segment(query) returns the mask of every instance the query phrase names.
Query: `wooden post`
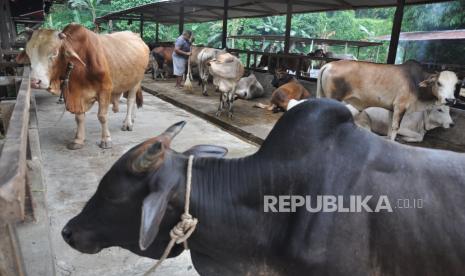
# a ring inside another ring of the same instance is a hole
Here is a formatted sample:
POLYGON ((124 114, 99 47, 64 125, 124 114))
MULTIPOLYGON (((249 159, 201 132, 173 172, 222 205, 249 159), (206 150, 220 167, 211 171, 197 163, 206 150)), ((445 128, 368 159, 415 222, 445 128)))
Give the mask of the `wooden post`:
POLYGON ((229 4, 229 0, 224 0, 223 14, 223 18, 222 37, 222 47, 223 49, 227 48, 227 32, 228 14, 229 4))
POLYGON ((181 4, 179 12, 179 33, 181 36, 184 30, 184 2, 181 2, 181 4))
POLYGON ((156 26, 155 37, 155 42, 158 43, 159 41, 159 22, 156 22, 156 26))
POLYGON ((290 47, 290 36, 291 30, 292 12, 292 0, 287 0, 287 4, 286 23, 285 35, 284 48, 284 53, 289 53, 290 47))
POLYGON ((144 26, 144 17, 142 13, 140 16, 140 35, 143 40, 144 26))
POLYGON ((8 0, 0 0, 0 48, 5 49, 11 49, 11 46, 14 41, 15 37, 15 36, 12 23, 10 9, 10 5, 8 0))
POLYGON ((401 29, 403 17, 404 8, 405 4, 405 0, 397 0, 397 6, 394 18, 392 30, 391 35, 391 40, 390 42, 388 55, 387 62, 389 64, 394 64, 396 59, 397 49, 399 42, 399 40, 401 29))

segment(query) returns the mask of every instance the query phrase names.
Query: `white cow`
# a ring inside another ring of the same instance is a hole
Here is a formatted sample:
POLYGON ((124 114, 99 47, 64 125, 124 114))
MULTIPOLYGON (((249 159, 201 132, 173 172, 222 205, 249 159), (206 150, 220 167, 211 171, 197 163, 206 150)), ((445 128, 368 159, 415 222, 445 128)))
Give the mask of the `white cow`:
MULTIPOLYGON (((428 131, 438 127, 449 128, 454 125, 453 121, 450 115, 450 107, 443 105, 433 105, 422 111, 411 112, 405 114, 400 124, 398 135, 400 139, 406 142, 419 142, 423 141, 424 135, 428 131)), ((388 135, 389 130, 392 119, 392 112, 386 109, 377 107, 371 107, 364 110, 354 117, 356 124, 373 132, 383 136, 388 135)))
POLYGON ((240 79, 237 85, 235 92, 235 94, 238 98, 248 100, 261 97, 264 96, 265 92, 263 87, 257 79, 255 75, 251 73, 248 77, 244 77, 240 79))
POLYGON ((238 58, 228 53, 224 53, 218 55, 213 59, 207 63, 209 67, 209 71, 213 78, 213 83, 218 89, 221 93, 220 104, 216 116, 220 116, 223 111, 227 108, 228 110, 228 116, 232 119, 233 109, 234 93, 236 89, 237 83, 243 75, 244 71, 244 67, 243 66, 238 58))

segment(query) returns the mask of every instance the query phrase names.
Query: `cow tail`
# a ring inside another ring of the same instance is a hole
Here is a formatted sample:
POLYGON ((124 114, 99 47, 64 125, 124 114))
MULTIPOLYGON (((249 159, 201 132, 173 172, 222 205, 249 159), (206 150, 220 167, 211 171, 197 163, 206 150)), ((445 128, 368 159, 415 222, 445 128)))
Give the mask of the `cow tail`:
POLYGON ((143 96, 141 87, 140 86, 136 93, 136 104, 138 108, 141 108, 143 105, 143 96))
POLYGON ((199 52, 198 60, 199 74, 201 81, 202 81, 205 68, 203 67, 205 66, 203 60, 204 62, 204 57, 203 59, 204 54, 204 50, 201 50, 200 54, 199 52))
POLYGON ((319 98, 323 97, 324 96, 323 85, 323 80, 322 80, 324 72, 327 68, 327 67, 331 65, 327 64, 320 69, 318 76, 317 83, 317 93, 316 97, 319 98))

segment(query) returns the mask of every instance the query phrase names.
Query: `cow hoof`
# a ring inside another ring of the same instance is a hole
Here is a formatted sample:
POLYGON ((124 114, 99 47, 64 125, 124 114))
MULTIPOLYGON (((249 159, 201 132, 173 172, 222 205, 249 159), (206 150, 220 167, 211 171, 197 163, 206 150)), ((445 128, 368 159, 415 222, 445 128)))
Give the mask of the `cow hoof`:
POLYGON ((81 149, 85 146, 83 144, 79 144, 74 142, 72 142, 67 145, 67 149, 72 150, 76 150, 81 149))
POLYGON ((125 124, 122 128, 121 127, 122 131, 133 131, 133 126, 125 126, 125 124))
POLYGON ((221 113, 219 110, 218 112, 216 112, 215 116, 218 117, 222 114, 221 113))
POLYGON ((233 118, 233 114, 229 114, 228 116, 230 120, 231 119, 233 118))
POLYGON ((97 141, 97 145, 101 148, 104 149, 108 149, 112 148, 112 142, 110 141, 101 141, 99 144, 97 141))
POLYGON ((203 94, 202 92, 203 96, 209 96, 207 92, 203 92, 203 94))

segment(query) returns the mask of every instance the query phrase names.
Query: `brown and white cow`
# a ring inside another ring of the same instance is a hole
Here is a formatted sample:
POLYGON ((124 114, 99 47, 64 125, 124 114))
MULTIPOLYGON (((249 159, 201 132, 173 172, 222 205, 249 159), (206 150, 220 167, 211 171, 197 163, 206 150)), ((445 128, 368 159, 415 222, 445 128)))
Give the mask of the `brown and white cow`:
POLYGON ((167 74, 171 71, 172 73, 173 64, 172 55, 174 51, 174 46, 159 46, 151 50, 152 74, 152 79, 155 80, 159 75, 164 79, 167 74), (171 67, 171 70, 167 69, 171 67))
POLYGON ((369 107, 381 107, 393 111, 393 115, 389 137, 395 139, 399 128, 400 122, 404 114, 408 109, 417 110, 419 102, 435 100, 440 104, 444 104, 449 100, 454 98, 454 92, 458 79, 455 73, 448 71, 432 74, 426 73, 418 62, 409 61, 401 65, 391 65, 342 60, 329 63, 322 67, 319 74, 317 88, 317 97, 326 97, 344 101, 360 111, 369 107))
POLYGON ((269 104, 267 105, 260 103, 253 106, 256 107, 266 109, 274 112, 285 111, 288 109, 288 105, 291 100, 301 100, 310 98, 311 94, 297 79, 293 78, 290 81, 278 87, 273 93, 269 104))
POLYGON ((42 29, 34 32, 26 47, 26 51, 31 63, 31 81, 33 87, 45 89, 54 94, 59 95, 61 82, 66 73, 68 64, 72 63, 74 68, 71 72, 68 86, 64 93, 66 109, 75 115, 77 126, 77 131, 74 141, 67 145, 69 149, 79 149, 83 147, 85 139, 85 114, 96 101, 99 105, 98 118, 102 127, 101 141, 98 145, 102 148, 111 148, 111 138, 108 126, 108 110, 110 103, 113 103, 113 111, 118 112, 118 102, 123 92, 129 91, 127 102, 127 113, 121 130, 133 130, 133 111, 135 102, 142 104, 141 84, 149 58, 149 49, 139 36, 131 32, 118 32, 110 34, 99 35, 78 24, 70 24, 61 31, 42 29))
POLYGON ((233 108, 234 94, 238 82, 244 74, 244 68, 240 60, 236 57, 228 53, 222 53, 224 54, 219 54, 213 59, 206 64, 209 66, 209 72, 213 77, 213 81, 214 85, 218 88, 221 93, 219 107, 216 116, 220 116, 223 111, 228 107, 228 115, 231 119, 233 112, 233 108))

